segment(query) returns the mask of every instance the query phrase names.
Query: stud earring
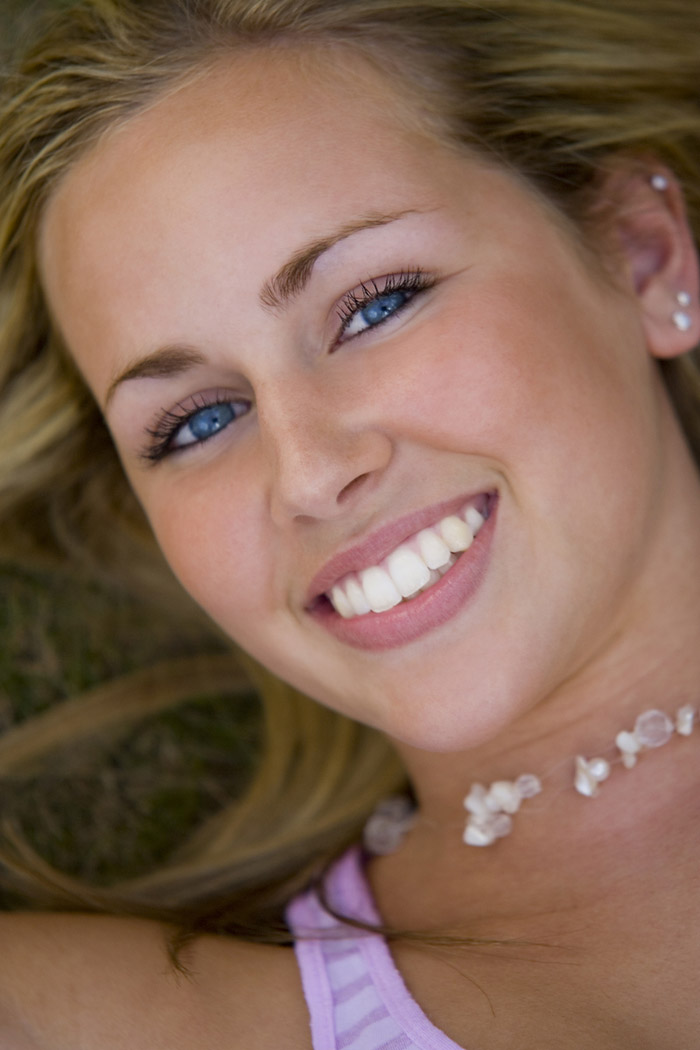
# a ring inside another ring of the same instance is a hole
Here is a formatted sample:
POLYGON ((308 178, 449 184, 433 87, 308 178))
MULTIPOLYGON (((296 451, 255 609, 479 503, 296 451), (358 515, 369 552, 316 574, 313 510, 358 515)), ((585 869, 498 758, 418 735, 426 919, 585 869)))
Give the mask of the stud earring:
POLYGON ((654 174, 653 174, 650 181, 653 188, 661 193, 665 192, 665 190, 669 189, 669 181, 664 174, 663 176, 659 170, 654 174))
POLYGON ((687 308, 692 304, 692 296, 686 291, 680 291, 676 297, 679 308, 672 314, 672 322, 677 329, 682 332, 687 332, 692 326, 692 318, 687 308))
POLYGON ((656 172, 650 179, 651 185, 654 189, 660 192, 666 191, 669 187, 669 182, 666 176, 656 172))

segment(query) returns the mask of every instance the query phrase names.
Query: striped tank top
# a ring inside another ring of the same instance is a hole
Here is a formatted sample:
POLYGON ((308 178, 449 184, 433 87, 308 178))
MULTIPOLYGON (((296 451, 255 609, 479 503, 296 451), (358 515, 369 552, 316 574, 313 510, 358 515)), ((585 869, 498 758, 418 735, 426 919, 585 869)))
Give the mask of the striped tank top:
MULTIPOLYGON (((394 964, 386 942, 382 937, 344 926, 326 912, 313 890, 294 899, 287 908, 287 921, 296 938, 295 950, 310 1016, 313 1050, 458 1050, 462 1049, 431 1023, 411 996, 394 964)), ((374 924, 381 922, 363 871, 362 850, 353 847, 330 870, 326 884, 326 896, 333 908, 344 915, 374 924)))

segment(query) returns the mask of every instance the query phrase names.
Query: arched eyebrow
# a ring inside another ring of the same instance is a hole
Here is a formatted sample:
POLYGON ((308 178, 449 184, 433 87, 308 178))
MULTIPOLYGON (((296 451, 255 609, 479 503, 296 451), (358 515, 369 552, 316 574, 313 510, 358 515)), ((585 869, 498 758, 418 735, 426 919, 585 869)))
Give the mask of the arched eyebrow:
POLYGON ((380 213, 370 214, 345 224, 328 236, 314 240, 299 249, 262 288, 259 299, 264 307, 277 311, 281 310, 297 295, 303 290, 309 280, 314 265, 321 256, 336 244, 360 231, 389 224, 409 214, 415 213, 416 209, 405 209, 391 213, 380 213))
POLYGON ((205 364, 207 359, 205 355, 199 351, 185 346, 165 346, 154 351, 131 365, 110 383, 105 398, 105 410, 108 408, 118 388, 127 381, 143 378, 166 378, 182 374, 199 365, 205 364))
MULTIPOLYGON (((336 244, 361 231, 389 224, 417 211, 416 209, 405 209, 392 213, 372 213, 343 225, 325 237, 315 239, 297 250, 272 278, 264 283, 259 296, 263 308, 277 312, 283 310, 303 289, 309 281, 314 265, 319 258, 336 244)), ((168 378, 180 375, 199 365, 206 364, 207 358, 203 353, 191 347, 173 345, 160 348, 131 364, 111 381, 105 396, 105 410, 108 408, 118 388, 127 381, 143 378, 168 378)))

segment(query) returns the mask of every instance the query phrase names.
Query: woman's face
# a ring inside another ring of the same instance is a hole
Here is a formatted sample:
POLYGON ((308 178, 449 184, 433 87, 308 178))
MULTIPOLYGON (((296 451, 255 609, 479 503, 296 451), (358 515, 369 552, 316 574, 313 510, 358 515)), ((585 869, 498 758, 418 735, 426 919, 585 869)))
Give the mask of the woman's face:
POLYGON ((358 63, 353 81, 325 64, 254 54, 208 72, 109 134, 66 178, 48 209, 41 242, 43 278, 57 323, 105 413, 124 465, 167 558, 187 590, 228 633, 257 659, 310 695, 407 742, 437 750, 466 747, 483 740, 609 650, 634 603, 657 511, 657 394, 634 296, 623 297, 589 269, 570 236, 537 196, 513 175, 437 144, 408 121, 392 89, 358 63), (444 562, 444 536, 457 548, 471 542, 464 525, 442 521, 461 517, 476 526, 476 540, 443 573, 424 564, 444 562), (405 592, 427 581, 428 589, 393 605, 392 572, 405 592), (366 601, 383 610, 347 614, 366 601))

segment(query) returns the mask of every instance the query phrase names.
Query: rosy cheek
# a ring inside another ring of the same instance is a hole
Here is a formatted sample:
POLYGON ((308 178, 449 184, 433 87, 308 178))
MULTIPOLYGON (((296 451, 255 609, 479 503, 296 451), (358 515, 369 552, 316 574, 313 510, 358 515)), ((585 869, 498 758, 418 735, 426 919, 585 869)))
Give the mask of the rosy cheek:
POLYGON ((391 397, 378 393, 377 400, 389 405, 390 423, 398 433, 424 441, 427 447, 474 453, 495 452, 494 443, 504 431, 504 420, 512 420, 524 411, 521 380, 522 348, 505 322, 499 322, 498 314, 476 302, 469 312, 466 326, 461 302, 441 312, 434 322, 405 341, 400 350, 400 368, 393 367, 387 381, 391 397))
POLYGON ((164 499, 151 509, 151 523, 165 557, 181 584, 212 617, 228 625, 232 616, 245 619, 251 609, 258 606, 268 589, 271 567, 271 545, 262 541, 262 530, 256 523, 250 506, 235 490, 233 484, 225 485, 218 481, 210 489, 199 484, 197 494, 187 493, 175 486, 175 498, 171 501, 164 499))

